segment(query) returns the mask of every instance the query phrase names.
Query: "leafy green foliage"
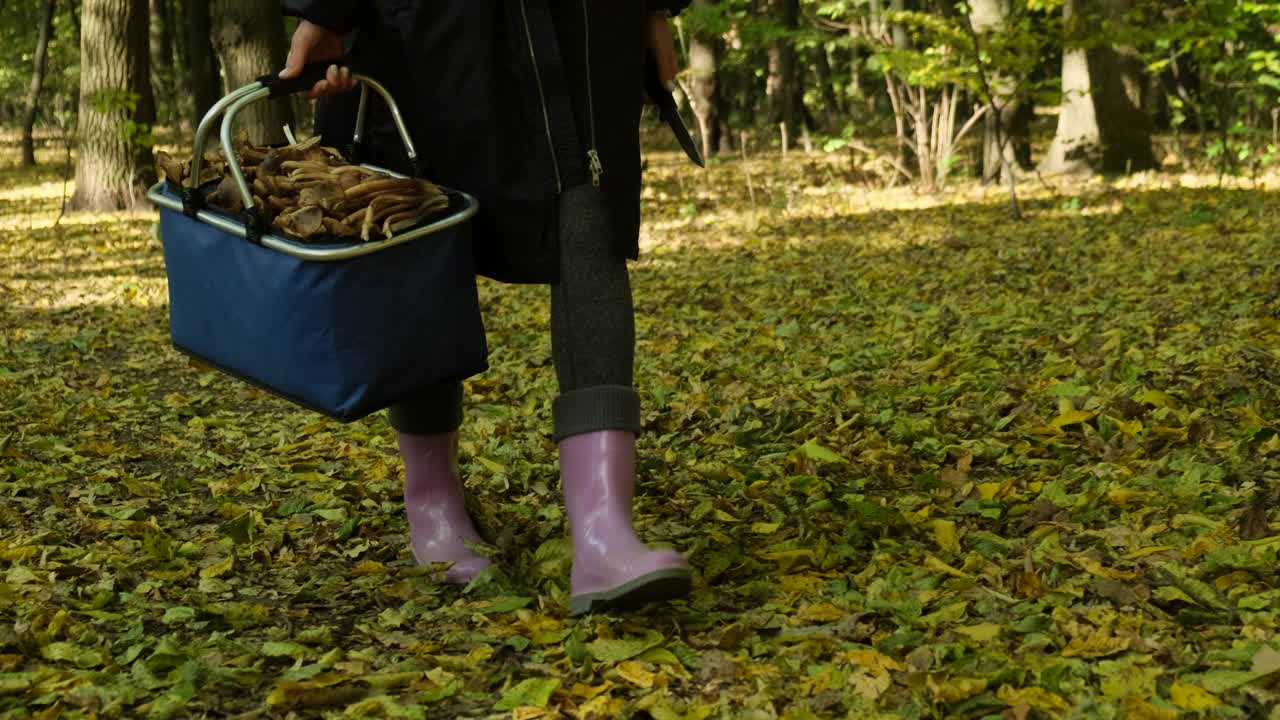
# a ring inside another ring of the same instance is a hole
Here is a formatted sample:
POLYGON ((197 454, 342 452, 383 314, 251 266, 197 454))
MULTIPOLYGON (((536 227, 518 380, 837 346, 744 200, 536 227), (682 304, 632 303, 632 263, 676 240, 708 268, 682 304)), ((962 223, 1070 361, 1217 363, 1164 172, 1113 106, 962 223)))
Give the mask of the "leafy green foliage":
POLYGON ((1149 58, 1149 70, 1171 76, 1174 82, 1168 100, 1172 110, 1171 125, 1176 129, 1192 126, 1201 130, 1216 129, 1216 139, 1205 147, 1206 154, 1224 172, 1273 164, 1280 152, 1274 134, 1267 143, 1253 131, 1274 121, 1271 111, 1280 97, 1280 8, 1272 2, 1235 2, 1231 0, 1138 3, 1129 21, 1114 31, 1131 40, 1137 39, 1149 58), (1193 73, 1196 86, 1192 93, 1187 86, 1193 73))
POLYGON ((183 359, 167 344, 165 274, 150 215, 69 216, 54 228, 61 187, 55 172, 0 169, 0 690, 6 717, 122 718, 257 715, 268 717, 977 717, 1261 717, 1277 702, 1277 463, 1280 452, 1280 324, 1273 191, 1092 183, 1029 196, 1027 222, 1007 225, 1001 197, 974 188, 937 200, 855 186, 832 159, 756 160, 752 168, 761 207, 752 206, 736 161, 692 176, 674 154, 654 153, 645 194, 646 258, 635 266, 640 388, 645 410, 636 521, 643 536, 687 551, 699 575, 690 600, 621 617, 568 618, 564 534, 550 431, 551 372, 545 288, 481 284, 493 348, 492 371, 470 381, 462 460, 480 519, 511 577, 495 576, 465 589, 436 585, 407 552, 394 438, 381 417, 339 426, 183 359))
MULTIPOLYGON (((0 125, 17 124, 29 89, 42 0, 6 0, 0 20, 0 125)), ((54 18, 54 26, 49 48, 48 71, 45 78, 42 99, 44 109, 43 120, 50 120, 58 113, 74 112, 78 97, 80 47, 76 29, 65 5, 60 3, 54 18)))

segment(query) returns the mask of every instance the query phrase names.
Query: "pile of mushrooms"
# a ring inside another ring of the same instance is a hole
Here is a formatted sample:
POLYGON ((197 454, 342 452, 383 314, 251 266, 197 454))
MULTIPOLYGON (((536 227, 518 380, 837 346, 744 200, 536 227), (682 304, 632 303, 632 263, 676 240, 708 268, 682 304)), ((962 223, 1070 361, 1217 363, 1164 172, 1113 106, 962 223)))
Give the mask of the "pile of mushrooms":
MULTIPOLYGON (((255 205, 275 227, 296 240, 311 241, 329 237, 369 241, 387 238, 418 224, 449 205, 448 197, 434 184, 415 178, 398 178, 347 162, 334 148, 321 146, 319 136, 276 149, 253 145, 243 133, 236 138, 235 150, 246 180, 251 186, 255 205)), ((211 206, 234 213, 243 210, 242 197, 220 151, 205 152, 198 185, 218 181, 218 187, 205 198, 211 206)), ((182 161, 162 151, 156 153, 156 164, 162 177, 179 186, 190 181, 190 161, 182 161)))

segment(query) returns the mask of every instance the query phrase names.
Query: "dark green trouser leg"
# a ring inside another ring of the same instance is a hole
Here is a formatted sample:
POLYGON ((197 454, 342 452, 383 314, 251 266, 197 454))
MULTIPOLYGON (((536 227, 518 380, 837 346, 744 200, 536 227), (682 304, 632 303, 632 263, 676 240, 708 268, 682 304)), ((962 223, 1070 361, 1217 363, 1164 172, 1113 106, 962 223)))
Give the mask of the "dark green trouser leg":
POLYGON ((568 190, 560 200, 560 282, 551 287, 552 333, 553 357, 561 394, 553 404, 555 440, 583 433, 604 430, 640 431, 639 401, 633 386, 635 333, 633 303, 625 259, 615 251, 607 209, 602 194, 594 186, 586 185, 568 190))
POLYGON ((389 410, 389 421, 393 428, 402 433, 418 435, 430 435, 451 432, 460 428, 463 416, 463 387, 461 383, 444 383, 421 391, 391 406, 389 410))
MULTIPOLYGON (((581 186, 565 191, 560 203, 560 282, 551 286, 551 317, 553 356, 560 392, 553 409, 555 439, 602 430, 640 431, 639 401, 633 386, 635 332, 632 296, 625 259, 615 252, 606 207, 599 191, 592 186, 581 186)), ((390 422, 397 431, 415 434, 447 432, 457 429, 462 419, 462 384, 446 384, 421 392, 390 408, 390 422)))

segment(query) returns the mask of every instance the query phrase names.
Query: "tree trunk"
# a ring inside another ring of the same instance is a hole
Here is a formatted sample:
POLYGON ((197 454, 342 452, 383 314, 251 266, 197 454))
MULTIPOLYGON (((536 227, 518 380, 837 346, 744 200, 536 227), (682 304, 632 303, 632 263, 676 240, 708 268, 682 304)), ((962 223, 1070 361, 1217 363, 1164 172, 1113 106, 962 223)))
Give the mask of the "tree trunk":
POLYGON ((163 105, 157 108, 157 116, 166 122, 175 115, 173 105, 177 96, 173 89, 173 75, 174 49, 172 29, 173 20, 169 8, 169 0, 150 0, 150 32, 149 39, 152 89, 156 97, 162 99, 163 105))
POLYGON ((1055 137, 1040 167, 1049 173, 1122 173, 1156 168, 1151 139, 1150 120, 1141 107, 1141 65, 1132 49, 1112 46, 1085 48, 1082 42, 1087 32, 1099 23, 1120 18, 1133 0, 1066 0, 1064 7, 1066 42, 1063 61, 1062 85, 1064 96, 1055 137))
MULTIPOLYGON (((1016 92, 1017 84, 1016 79, 988 71, 995 108, 1000 114, 990 113, 984 119, 984 137, 982 145, 982 181, 988 184, 1003 180, 1004 167, 1028 167, 1030 160, 1030 135, 1031 105, 1018 98, 1016 92), (1004 159, 1000 157, 1003 143, 1004 159)), ((1005 31, 1009 13, 1009 0, 970 0, 971 13, 970 20, 975 33, 982 37, 997 35, 1005 31)))
POLYGON ((69 210, 107 211, 137 207, 142 203, 145 188, 155 174, 147 141, 155 110, 149 76, 149 17, 147 0, 86 0, 83 9, 78 139, 79 153, 75 181, 76 190, 69 203, 69 210))
POLYGON ((169 4, 169 15, 171 22, 171 36, 173 44, 171 83, 175 97, 171 122, 180 129, 180 134, 186 136, 191 135, 191 130, 188 126, 192 112, 192 91, 190 85, 190 66, 188 61, 186 21, 182 0, 166 0, 169 4))
MULTIPOLYGON (((793 37, 788 36, 774 41, 769 48, 768 78, 766 89, 769 111, 769 119, 772 124, 784 123, 791 132, 797 127, 798 116, 796 112, 799 100, 796 73, 796 56, 793 37)), ((777 21, 786 31, 791 32, 797 30, 799 17, 799 0, 774 0, 771 8, 777 21)))
POLYGON ((42 88, 46 71, 48 51, 54 13, 56 4, 55 0, 45 0, 43 9, 41 13, 31 79, 23 115, 22 138, 22 166, 29 167, 36 165, 33 132, 39 105, 39 98, 42 88))
POLYGON ((915 146, 917 163, 920 174, 920 182, 922 190, 927 193, 934 193, 938 188, 934 162, 934 150, 932 142, 930 117, 932 113, 928 88, 907 86, 905 94, 909 100, 915 135, 915 146))
POLYGON ((848 96, 854 99, 862 99, 867 95, 862 79, 863 54, 858 42, 857 31, 851 25, 849 33, 851 42, 849 47, 850 59, 849 67, 850 75, 848 90, 848 96))
MULTIPOLYGON (((691 74, 691 103, 698 122, 702 141, 704 158, 708 158, 721 146, 721 106, 718 72, 719 37, 694 33, 690 38, 688 55, 691 74)), ((714 5, 714 0, 696 0, 693 5, 703 7, 714 5)))
POLYGON ((198 126, 199 122, 221 94, 220 68, 210 40, 212 29, 210 0, 182 0, 185 18, 188 80, 193 104, 193 127, 198 126))
POLYGON ((999 124, 1001 128, 997 134, 997 117, 989 112, 984 119, 984 133, 981 165, 983 182, 988 184, 1004 180, 999 149, 999 140, 1003 138, 1005 158, 1010 165, 1026 170, 1032 168, 1030 134, 1030 125, 1034 114, 1032 104, 1014 96, 996 100, 1000 110, 999 124))
POLYGON ((827 129, 837 128, 839 124, 838 118, 843 117, 846 111, 842 102, 841 95, 837 93, 836 85, 833 79, 833 74, 826 47, 822 44, 818 44, 813 50, 816 79, 823 99, 824 106, 822 115, 827 129))
POLYGON ((731 155, 735 149, 733 143, 734 133, 728 119, 734 114, 735 108, 733 101, 736 93, 735 88, 740 84, 736 72, 731 68, 717 68, 717 88, 720 100, 720 111, 718 127, 719 144, 718 152, 723 155, 731 155))
MULTIPOLYGON (((214 46, 225 74, 227 92, 252 82, 261 75, 283 68, 287 53, 287 43, 282 16, 278 3, 259 0, 213 0, 211 13, 214 23, 214 46)), ((293 123, 292 108, 289 97, 252 104, 238 116, 238 126, 248 131, 251 141, 261 144, 280 143, 286 141, 282 126, 293 123)))
MULTIPOLYGON (((892 25, 892 36, 895 49, 909 49, 911 45, 910 39, 905 27, 897 22, 892 25)), ((891 0, 890 6, 892 11, 896 13, 905 12, 906 8, 906 4, 905 0, 891 0)))
POLYGON ((74 30, 76 44, 80 45, 82 41, 82 26, 79 8, 79 0, 70 0, 67 4, 74 30))

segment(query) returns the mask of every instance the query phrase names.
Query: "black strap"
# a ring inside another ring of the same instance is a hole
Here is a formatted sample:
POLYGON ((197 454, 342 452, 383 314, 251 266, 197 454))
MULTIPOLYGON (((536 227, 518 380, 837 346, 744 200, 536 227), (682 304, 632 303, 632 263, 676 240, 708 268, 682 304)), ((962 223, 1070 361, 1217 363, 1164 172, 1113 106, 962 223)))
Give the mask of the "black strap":
POLYGON ((272 99, 296 93, 308 91, 319 81, 325 79, 329 67, 335 65, 341 67, 350 65, 350 58, 344 55, 338 58, 307 63, 296 77, 288 79, 282 79, 276 74, 266 74, 255 79, 271 91, 268 97, 272 99))
POLYGON ((190 218, 195 219, 199 211, 205 208, 204 195, 196 188, 183 187, 180 192, 180 196, 182 201, 183 214, 190 218))
POLYGON ((258 212, 257 208, 248 208, 240 212, 241 219, 244 225, 246 234, 246 240, 256 245, 262 245, 262 237, 267 229, 267 224, 262 215, 258 212))

